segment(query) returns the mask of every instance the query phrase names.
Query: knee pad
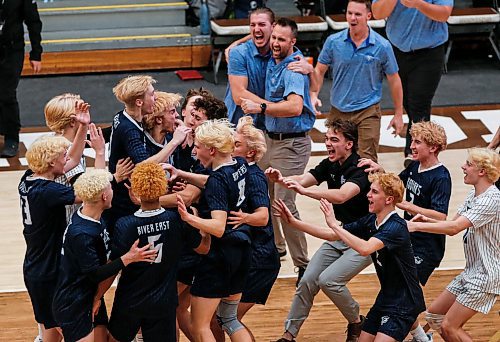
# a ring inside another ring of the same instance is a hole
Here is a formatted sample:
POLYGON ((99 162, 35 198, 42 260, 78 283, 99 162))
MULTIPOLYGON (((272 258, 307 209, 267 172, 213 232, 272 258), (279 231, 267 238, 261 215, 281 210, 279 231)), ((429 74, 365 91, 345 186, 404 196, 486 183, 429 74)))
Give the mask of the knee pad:
POLYGON ((226 333, 230 336, 239 330, 244 328, 243 324, 238 320, 237 315, 237 311, 239 300, 234 301, 226 300, 222 299, 217 308, 216 314, 216 318, 219 325, 226 333))
POLYGON ((428 312, 426 312, 425 317, 425 319, 431 328, 439 333, 441 332, 441 326, 444 319, 445 315, 436 314, 428 312))

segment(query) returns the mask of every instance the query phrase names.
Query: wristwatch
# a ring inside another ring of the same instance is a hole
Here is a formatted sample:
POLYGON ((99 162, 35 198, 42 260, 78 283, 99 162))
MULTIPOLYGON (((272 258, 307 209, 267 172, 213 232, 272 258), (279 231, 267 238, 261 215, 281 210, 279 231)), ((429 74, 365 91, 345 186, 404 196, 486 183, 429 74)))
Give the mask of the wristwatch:
POLYGON ((267 108, 267 104, 265 103, 261 103, 260 106, 261 110, 260 114, 263 114, 261 115, 265 114, 267 108))

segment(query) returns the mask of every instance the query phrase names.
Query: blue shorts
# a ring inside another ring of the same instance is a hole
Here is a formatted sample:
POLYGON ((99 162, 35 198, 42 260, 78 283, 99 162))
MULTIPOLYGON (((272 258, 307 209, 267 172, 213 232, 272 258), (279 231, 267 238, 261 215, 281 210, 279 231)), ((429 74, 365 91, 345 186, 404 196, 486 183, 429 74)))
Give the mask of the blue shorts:
POLYGON ((167 341, 176 341, 176 313, 175 315, 176 305, 171 305, 170 307, 165 309, 165 316, 146 317, 139 315, 135 315, 133 312, 127 311, 112 310, 111 316, 108 328, 109 332, 117 341, 124 342, 133 341, 140 328, 141 330, 144 341, 160 342, 167 341))
POLYGON ((107 325, 108 319, 106 307, 105 303, 103 299, 101 299, 101 304, 98 312, 95 316, 93 322, 92 319, 91 310, 82 310, 81 314, 75 317, 63 317, 68 319, 66 320, 62 320, 58 318, 58 323, 62 330, 65 342, 77 341, 85 337, 91 333, 95 326, 100 325, 107 325))
POLYGON ((205 256, 203 256, 201 261, 196 270, 193 284, 190 291, 192 295, 205 298, 223 298, 235 294, 243 292, 251 261, 251 254, 250 245, 245 243, 239 244, 224 244, 213 249, 205 256))
POLYGON ((50 329, 58 326, 54 317, 52 310, 52 304, 55 294, 57 279, 47 280, 43 281, 27 279, 25 277, 24 282, 31 300, 35 318, 37 322, 44 325, 45 329, 50 329))
POLYGON ((248 303, 252 303, 264 305, 278 276, 279 272, 279 267, 275 269, 257 269, 253 268, 249 270, 246 283, 242 295, 241 302, 248 303))
POLYGON ((374 336, 378 333, 382 333, 391 337, 398 341, 403 341, 411 330, 411 327, 418 317, 418 314, 412 314, 404 315, 400 313, 393 313, 379 310, 373 306, 368 313, 362 328, 363 331, 374 336))
MULTIPOLYGON (((425 256, 421 256, 417 254, 415 254, 415 262, 417 270, 417 273, 419 281, 422 286, 425 286, 428 280, 433 272, 437 267, 435 262, 429 261, 425 259, 425 256)), ((440 263, 437 263, 438 266, 439 264, 440 263)))

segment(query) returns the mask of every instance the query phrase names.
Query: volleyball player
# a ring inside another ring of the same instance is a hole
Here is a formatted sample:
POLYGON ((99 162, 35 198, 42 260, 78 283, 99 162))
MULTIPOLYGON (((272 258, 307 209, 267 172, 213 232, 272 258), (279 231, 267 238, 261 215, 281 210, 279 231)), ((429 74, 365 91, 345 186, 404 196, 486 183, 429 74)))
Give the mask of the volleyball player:
POLYGON ((468 157, 462 168, 464 175, 464 183, 475 187, 468 194, 464 203, 451 221, 438 220, 419 214, 408 225, 408 229, 413 232, 422 232, 453 235, 465 230, 463 241, 466 263, 465 268, 434 301, 427 310, 426 319, 430 326, 441 334, 445 341, 473 341, 463 328, 463 325, 478 312, 486 314, 491 310, 500 292, 500 192, 494 184, 499 178, 500 172, 500 157, 496 152, 483 148, 474 148, 469 151, 468 157))
POLYGON ((203 167, 212 169, 204 188, 198 207, 199 217, 189 213, 186 209, 182 197, 178 196, 178 207, 182 220, 192 226, 212 235, 212 242, 209 254, 203 257, 195 273, 194 281, 191 289, 192 299, 191 303, 192 333, 195 341, 211 340, 214 338, 210 328, 211 319, 216 311, 219 322, 232 341, 252 341, 251 334, 237 318, 237 309, 245 283, 246 276, 250 263, 250 238, 247 233, 234 228, 227 221, 230 211, 239 211, 246 199, 245 190, 248 171, 248 167, 242 159, 230 157, 234 147, 233 131, 227 120, 213 120, 206 122, 197 128, 195 134, 195 154, 203 167))
POLYGON ((203 233, 204 239, 199 231, 187 226, 181 221, 178 212, 171 210, 166 210, 160 206, 159 197, 166 192, 167 186, 165 172, 159 164, 148 162, 144 162, 136 166, 131 177, 132 190, 141 200, 141 208, 133 215, 121 218, 117 221, 112 243, 113 255, 122 255, 138 238, 139 246, 151 244, 151 249, 157 251, 157 256, 153 263, 143 263, 126 267, 122 272, 115 295, 110 321, 109 328, 111 334, 116 341, 132 341, 140 327, 144 341, 176 341, 177 271, 177 264, 184 244, 200 253, 207 253, 210 245, 210 236, 203 233))
POLYGON ((29 168, 22 177, 18 188, 20 197, 23 225, 23 233, 26 243, 26 252, 23 264, 23 271, 24 281, 32 303, 35 319, 42 327, 42 337, 45 342, 60 341, 60 335, 56 329, 57 324, 52 313, 52 304, 58 272, 63 235, 66 224, 66 216, 65 205, 70 205, 81 202, 75 195, 73 188, 58 183, 54 181, 56 177, 63 175, 65 171, 73 169, 78 164, 79 159, 68 160, 67 151, 70 143, 66 138, 59 136, 43 136, 35 141, 28 149, 26 156, 29 168))
POLYGON ((105 170, 95 169, 85 173, 76 180, 74 186, 76 195, 83 200, 83 206, 72 217, 71 222, 65 231, 58 279, 52 306, 55 319, 61 328, 65 341, 107 341, 107 333, 105 329, 98 332, 94 331, 95 317, 99 316, 108 318, 102 297, 114 278, 108 279, 118 273, 121 268, 133 262, 155 260, 156 250, 149 250, 149 245, 143 248, 138 248, 136 243, 113 261, 109 263, 109 235, 101 220, 101 215, 103 211, 111 206, 113 192, 110 181, 113 177, 105 170))
POLYGON ((332 241, 340 239, 361 255, 371 255, 380 283, 381 288, 374 304, 367 315, 359 338, 359 342, 374 341, 401 341, 406 337, 419 314, 425 309, 423 294, 418 282, 417 272, 412 249, 410 235, 407 231, 406 221, 399 217, 395 210, 396 203, 402 202, 404 188, 403 183, 394 173, 376 173, 368 175, 371 184, 368 196, 370 214, 354 222, 340 226, 335 218, 332 205, 325 199, 321 199, 321 208, 325 215, 326 221, 329 228, 323 228, 310 224, 302 222, 294 218, 282 202, 277 202, 275 206, 278 215, 287 220, 296 228, 308 232, 313 232, 316 236, 321 235, 326 239, 332 241))

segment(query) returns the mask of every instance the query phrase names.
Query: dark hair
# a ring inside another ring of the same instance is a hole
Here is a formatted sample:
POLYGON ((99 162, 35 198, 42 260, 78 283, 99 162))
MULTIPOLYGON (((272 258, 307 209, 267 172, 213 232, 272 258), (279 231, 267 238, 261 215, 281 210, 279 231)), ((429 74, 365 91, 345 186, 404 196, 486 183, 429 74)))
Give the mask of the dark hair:
POLYGON ((298 28, 296 22, 293 20, 285 17, 281 17, 276 21, 276 25, 283 27, 290 27, 291 31, 294 38, 297 38, 298 30, 298 28))
POLYGON ((368 11, 368 12, 372 12, 371 8, 372 4, 372 1, 370 0, 349 0, 348 3, 351 2, 353 2, 363 4, 365 5, 368 11))
POLYGON ((227 108, 224 102, 218 99, 213 96, 204 96, 204 97, 196 99, 194 103, 194 108, 197 110, 203 110, 208 119, 209 120, 227 118, 227 108))
POLYGON ((181 111, 185 109, 190 98, 194 97, 195 96, 209 97, 213 97, 213 94, 209 91, 205 89, 202 87, 198 88, 200 89, 193 88, 188 90, 187 94, 181 107, 181 111))
POLYGON ((263 14, 267 14, 270 20, 270 21, 272 25, 275 21, 275 15, 273 11, 270 8, 266 7, 258 7, 250 13, 249 18, 250 20, 250 16, 254 15, 263 14))
POLYGON ((353 142, 353 146, 352 150, 357 152, 358 144, 358 130, 356 124, 351 121, 338 119, 326 119, 325 125, 327 128, 332 130, 337 133, 342 133, 346 140, 353 142))

